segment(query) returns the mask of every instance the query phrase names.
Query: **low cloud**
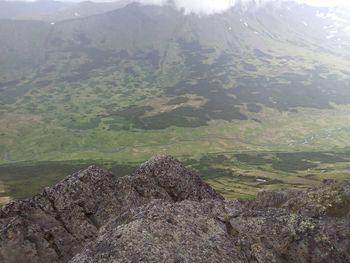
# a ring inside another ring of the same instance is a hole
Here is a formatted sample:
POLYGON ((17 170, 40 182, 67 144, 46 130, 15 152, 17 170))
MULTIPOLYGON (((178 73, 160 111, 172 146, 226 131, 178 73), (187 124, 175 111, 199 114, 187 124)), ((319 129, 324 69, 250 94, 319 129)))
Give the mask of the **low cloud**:
MULTIPOLYGON (((242 4, 243 6, 249 4, 261 5, 273 2, 277 3, 286 2, 296 2, 301 4, 305 4, 314 6, 333 7, 339 6, 344 7, 350 8, 350 0, 129 0, 132 2, 137 2, 143 5, 156 5, 160 6, 165 5, 174 5, 177 9, 182 10, 187 14, 193 13, 201 15, 208 15, 223 12, 237 4, 242 4)), ((108 2, 123 1, 125 0, 89 0, 95 2, 108 2)), ((58 0, 56 1, 77 2, 82 2, 87 0, 58 0)), ((20 1, 29 1, 34 2, 40 0, 17 0, 20 1)), ((17 1, 15 0, 4 0, 7 1, 17 1)))
POLYGON ((208 14, 219 13, 224 11, 228 9, 236 4, 236 1, 228 0, 169 0, 171 1, 165 0, 140 0, 139 2, 142 4, 152 4, 161 5, 170 4, 174 5, 179 9, 181 9, 185 11, 185 13, 208 14))
POLYGON ((179 9, 184 10, 185 13, 193 13, 205 15, 223 12, 237 4, 242 4, 255 3, 256 5, 260 5, 269 2, 295 2, 302 3, 315 6, 327 6, 331 7, 336 6, 350 6, 350 1, 346 0, 137 0, 137 2, 147 5, 164 5, 168 4, 176 6, 179 9))

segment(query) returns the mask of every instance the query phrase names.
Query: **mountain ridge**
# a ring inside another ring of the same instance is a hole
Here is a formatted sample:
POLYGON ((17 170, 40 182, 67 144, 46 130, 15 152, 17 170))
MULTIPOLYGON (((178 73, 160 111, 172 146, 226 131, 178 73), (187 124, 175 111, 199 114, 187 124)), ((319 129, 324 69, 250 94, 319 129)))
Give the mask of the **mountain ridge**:
MULTIPOLYGON (((247 11, 241 11, 241 8, 236 7, 229 10, 222 14, 202 17, 191 15, 186 16, 186 20, 192 21, 185 26, 193 25, 197 27, 197 34, 202 34, 201 39, 198 41, 209 47, 214 47, 218 45, 225 45, 222 47, 229 48, 234 42, 234 48, 240 48, 245 47, 237 41, 242 41, 253 49, 255 48, 260 49, 257 45, 260 42, 264 42, 269 41, 271 45, 276 42, 286 46, 288 39, 282 39, 278 42, 277 40, 284 34, 289 38, 293 39, 294 43, 289 43, 286 47, 300 44, 307 48, 309 44, 314 45, 311 41, 320 43, 314 47, 315 51, 321 47, 325 48, 326 41, 330 43, 330 40, 324 39, 321 45, 321 38, 324 34, 318 24, 316 25, 313 18, 308 22, 308 26, 303 25, 302 18, 294 18, 290 16, 297 11, 289 11, 285 8, 275 9, 272 4, 265 7, 261 7, 251 13, 247 11), (290 31, 284 33, 278 24, 292 23, 286 31, 290 31), (227 37, 231 43, 228 45, 222 40, 227 37), (311 33, 314 40, 310 39, 305 30, 310 34, 311 33), (201 27, 206 26, 207 33, 201 27), (313 30, 307 30, 313 25, 313 30), (258 21, 254 16, 260 17, 258 21), (298 39, 301 35, 304 39, 298 39), (224 24, 220 20, 226 21, 224 24), (277 25, 275 28, 271 25, 277 25), (218 27, 212 26, 216 24, 218 27), (234 34, 232 40, 232 33, 234 34), (291 32, 291 26, 293 29, 291 32), (277 32, 272 31, 277 30, 277 32)), ((102 31, 106 27, 113 27, 113 24, 119 22, 106 19, 114 14, 121 15, 135 11, 140 15, 145 14, 146 22, 153 18, 158 23, 167 25, 174 22, 161 21, 161 19, 153 17, 152 12, 147 15, 147 10, 157 10, 161 15, 163 11, 166 17, 170 15, 165 12, 173 9, 172 15, 181 17, 182 13, 169 6, 162 7, 152 6, 143 6, 133 3, 123 8, 110 11, 105 13, 83 18, 63 21, 58 23, 58 25, 66 24, 70 24, 78 30, 85 30, 79 34, 90 34, 87 39, 91 38, 91 31, 97 27, 102 31), (93 27, 87 30, 83 23, 87 23, 93 27)), ((346 56, 345 48, 337 52, 338 48, 333 43, 331 47, 327 47, 327 52, 333 52, 337 55, 341 54, 346 56)), ((124 48, 130 46, 130 41, 123 46, 120 41, 116 43, 114 39, 109 45, 113 48, 124 48)), ((142 32, 147 32, 151 29, 142 24, 140 32, 135 31, 135 27, 131 30, 134 36, 138 36, 142 32)), ((317 8, 312 8, 308 7, 309 11, 305 12, 305 16, 316 15, 317 8)), ((54 34, 57 24, 45 27, 45 31, 49 30, 54 34)), ((128 26, 132 26, 132 20, 116 18, 122 22, 126 22, 128 26)), ((304 9, 293 3, 292 7, 299 11, 304 9)), ((142 38, 132 40, 140 43, 141 47, 144 44, 142 38)), ((122 33, 122 30, 114 25, 116 34, 122 33)), ((162 34, 154 36, 153 40, 159 41, 162 34)), ((46 52, 46 48, 52 49, 52 47, 37 47, 46 52)), ((61 36, 68 36, 64 31, 59 31, 61 36)), ((322 18, 318 17, 318 23, 323 23, 322 18)), ((193 29, 190 29, 188 37, 191 36, 193 29)), ((95 49, 99 44, 94 40, 95 49)), ((11 35, 1 37, 4 38, 11 38, 11 35)), ((178 37, 182 38, 187 36, 186 34, 178 37)), ((326 16, 325 19, 334 19, 326 16)), ((282 54, 287 52, 282 49, 282 54)), ((41 22, 44 24, 51 24, 46 22, 41 22)), ((134 17, 132 18, 140 19, 140 17, 134 17)), ((343 20, 339 18, 339 22, 339 23, 343 20)), ((12 42, 16 43, 18 41, 14 40, 12 42)), ((342 43, 347 43, 345 39, 342 43)), ((185 17, 180 18, 185 20, 185 17)), ((265 48, 264 52, 268 51, 265 48)), ((274 52, 278 51, 275 48, 274 52)), ((107 31, 106 33, 113 33, 107 31)))

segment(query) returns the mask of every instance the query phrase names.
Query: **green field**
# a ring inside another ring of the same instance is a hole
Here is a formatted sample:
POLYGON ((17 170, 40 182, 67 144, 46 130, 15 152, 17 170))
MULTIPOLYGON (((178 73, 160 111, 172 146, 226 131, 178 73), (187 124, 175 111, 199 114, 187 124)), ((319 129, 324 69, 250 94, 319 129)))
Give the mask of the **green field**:
MULTIPOLYGON (((350 150, 346 151, 330 152, 266 152, 226 153, 206 154, 198 158, 180 157, 181 161, 189 168, 197 172, 212 186, 227 198, 253 198, 258 191, 264 190, 296 188, 304 188, 320 184, 322 180, 331 178, 339 180, 349 179, 350 150)), ((53 185, 68 175, 94 164, 109 169, 116 176, 130 175, 138 167, 140 163, 95 161, 83 160, 85 161, 37 162, 8 164, 0 166, 0 203, 4 204, 12 199, 23 199, 41 191, 46 187, 53 185)))
POLYGON ((253 121, 213 121, 207 126, 192 128, 173 127, 162 130, 136 130, 113 131, 99 127, 78 131, 44 125, 41 121, 35 122, 26 118, 18 118, 16 123, 9 121, 8 125, 2 126, 2 136, 2 142, 6 140, 9 150, 2 152, 7 158, 0 167, 0 197, 3 204, 10 198, 23 198, 28 197, 57 182, 67 175, 92 164, 96 164, 110 169, 118 176, 129 174, 143 161, 155 155, 164 154, 173 154, 189 167, 197 171, 214 187, 228 198, 251 197, 263 189, 302 188, 318 184, 325 178, 348 179, 350 163, 350 139, 349 126, 350 107, 343 106, 330 110, 301 109, 297 112, 282 113, 267 108, 255 115, 261 122, 253 121), (26 126, 29 133, 13 133, 14 129, 11 123, 21 131, 26 126), (15 157, 21 162, 8 162, 15 157))

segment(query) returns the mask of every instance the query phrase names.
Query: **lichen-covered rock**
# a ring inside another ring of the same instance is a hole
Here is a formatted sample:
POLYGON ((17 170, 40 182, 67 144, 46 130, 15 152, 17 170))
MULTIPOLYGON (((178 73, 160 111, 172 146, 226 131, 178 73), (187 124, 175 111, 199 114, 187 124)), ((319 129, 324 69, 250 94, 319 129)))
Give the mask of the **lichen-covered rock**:
POLYGON ((187 170, 177 161, 170 157, 164 156, 152 159, 141 166, 132 176, 117 179, 107 171, 94 167, 89 168, 69 177, 54 187, 49 189, 27 201, 14 202, 0 210, 0 262, 70 262, 74 263, 101 262, 235 262, 298 262, 313 263, 350 262, 350 182, 337 183, 329 180, 321 187, 303 191, 263 192, 254 200, 226 201, 195 174, 187 170))
POLYGON ((253 207, 257 209, 268 208, 266 207, 284 208, 295 213, 301 213, 313 217, 327 216, 338 217, 350 217, 350 181, 346 181, 341 183, 331 180, 325 180, 322 187, 318 187, 304 191, 290 190, 278 192, 270 191, 265 191, 258 194, 255 200, 248 201, 250 207, 253 207))
POLYGON ((93 240, 98 236, 99 228, 104 225, 112 218, 119 216, 127 211, 148 203, 154 199, 163 199, 170 203, 186 199, 199 201, 205 199, 224 199, 201 180, 199 176, 185 169, 185 167, 173 158, 166 156, 161 156, 149 161, 141 166, 134 175, 121 178, 116 178, 108 171, 92 166, 85 170, 68 177, 60 183, 29 200, 14 202, 0 209, 0 262, 65 262, 81 250, 86 242, 93 240))
POLYGON ((328 219, 320 220, 292 213, 284 209, 269 208, 261 210, 253 210, 248 208, 243 204, 237 201, 206 200, 201 202, 185 201, 178 203, 169 203, 159 200, 129 212, 111 221, 100 230, 98 238, 84 248, 82 252, 75 256, 70 263, 109 262, 122 263, 133 262, 256 262, 262 263, 279 262, 297 262, 314 263, 349 262, 349 226, 348 221, 333 221, 328 219))

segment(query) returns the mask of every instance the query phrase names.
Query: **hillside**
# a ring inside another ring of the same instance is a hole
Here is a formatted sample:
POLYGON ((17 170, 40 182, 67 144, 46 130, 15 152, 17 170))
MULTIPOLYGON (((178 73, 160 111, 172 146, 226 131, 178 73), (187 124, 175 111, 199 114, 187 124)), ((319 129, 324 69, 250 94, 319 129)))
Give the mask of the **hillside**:
POLYGON ((156 154, 166 153, 175 155, 192 167, 201 170, 208 182, 228 197, 254 196, 259 189, 303 188, 319 184, 326 175, 341 179, 348 178, 350 136, 349 117, 350 110, 349 11, 345 9, 312 7, 294 3, 271 4, 259 6, 252 5, 247 8, 239 5, 223 13, 209 16, 188 15, 170 6, 142 6, 134 3, 114 10, 93 8, 98 14, 89 13, 84 17, 65 18, 54 20, 34 20, 4 19, 0 21, 0 161, 0 187, 1 197, 21 198, 28 195, 28 188, 17 190, 23 185, 31 183, 30 194, 61 179, 64 173, 50 175, 50 166, 66 166, 73 172, 75 167, 93 163, 133 167, 135 162, 143 161, 156 154), (36 167, 47 167, 42 175, 36 167), (15 170, 17 177, 11 176, 15 170))
POLYGON ((349 182, 337 183, 331 180, 325 181, 322 187, 305 191, 261 192, 255 200, 224 201, 222 197, 201 180, 198 175, 188 170, 172 157, 162 156, 146 162, 130 176, 117 178, 107 171, 93 166, 68 177, 58 184, 27 200, 12 203, 0 209, 0 260, 7 263, 56 262, 237 262, 287 262, 336 263, 349 262, 350 258, 349 246, 350 186, 349 182))

